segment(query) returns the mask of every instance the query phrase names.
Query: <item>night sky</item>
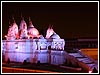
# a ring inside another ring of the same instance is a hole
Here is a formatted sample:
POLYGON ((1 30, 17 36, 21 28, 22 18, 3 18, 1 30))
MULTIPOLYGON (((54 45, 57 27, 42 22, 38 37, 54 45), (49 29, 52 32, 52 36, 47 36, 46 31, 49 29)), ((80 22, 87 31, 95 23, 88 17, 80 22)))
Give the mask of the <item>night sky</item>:
POLYGON ((32 22, 33 20, 33 25, 39 30, 40 34, 44 34, 45 35, 46 30, 50 24, 53 25, 53 28, 56 33, 62 38, 81 38, 86 37, 84 38, 91 37, 98 37, 98 3, 96 2, 64 2, 33 2, 29 3, 31 2, 24 3, 26 2, 19 3, 21 2, 16 3, 18 2, 10 3, 12 2, 3 2, 2 7, 2 36, 6 35, 8 30, 9 24, 9 19, 10 21, 12 16, 14 16, 15 19, 18 26, 19 26, 21 19, 21 12, 28 26, 28 19, 30 15, 32 22))

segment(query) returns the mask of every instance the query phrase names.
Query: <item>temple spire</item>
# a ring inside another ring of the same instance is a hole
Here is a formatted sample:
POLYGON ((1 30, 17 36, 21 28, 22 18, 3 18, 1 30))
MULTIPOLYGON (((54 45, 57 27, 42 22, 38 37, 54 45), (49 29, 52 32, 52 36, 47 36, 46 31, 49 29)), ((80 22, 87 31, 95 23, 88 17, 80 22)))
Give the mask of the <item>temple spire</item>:
POLYGON ((29 25, 32 25, 32 22, 30 16, 29 19, 29 25))
POLYGON ((51 25, 51 30, 53 27, 53 25, 51 25))
POLYGON ((51 25, 50 23, 48 28, 51 29, 51 25))
POLYGON ((30 27, 34 27, 30 17, 29 18, 29 25, 30 27))
POLYGON ((53 27, 53 25, 49 24, 49 29, 52 29, 53 27))
POLYGON ((15 23, 15 19, 13 15, 12 17, 13 23, 15 23))
POLYGON ((9 20, 9 25, 11 25, 10 18, 9 20))
POLYGON ((29 21, 30 23, 31 19, 29 16, 29 21))
POLYGON ((21 19, 24 20, 24 18, 21 12, 21 19))
POLYGON ((10 21, 10 18, 9 20, 9 27, 13 26, 12 25, 10 21))

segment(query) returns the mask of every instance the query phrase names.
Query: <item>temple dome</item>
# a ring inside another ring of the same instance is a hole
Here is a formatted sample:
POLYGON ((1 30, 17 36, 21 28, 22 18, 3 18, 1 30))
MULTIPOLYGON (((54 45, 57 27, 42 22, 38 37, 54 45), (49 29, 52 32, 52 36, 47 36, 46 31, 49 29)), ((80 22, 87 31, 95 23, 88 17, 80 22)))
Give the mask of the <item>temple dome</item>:
POLYGON ((60 36, 54 32, 50 37, 52 39, 60 39, 60 36))
POLYGON ((20 25, 20 29, 27 29, 27 25, 25 21, 23 20, 25 19, 22 19, 20 25))
POLYGON ((15 34, 18 34, 18 25, 15 23, 13 23, 13 29, 15 32, 15 34))
POLYGON ((39 33, 39 31, 32 25, 31 24, 28 28, 28 30, 27 30, 29 35, 31 35, 35 37, 38 37, 39 33))

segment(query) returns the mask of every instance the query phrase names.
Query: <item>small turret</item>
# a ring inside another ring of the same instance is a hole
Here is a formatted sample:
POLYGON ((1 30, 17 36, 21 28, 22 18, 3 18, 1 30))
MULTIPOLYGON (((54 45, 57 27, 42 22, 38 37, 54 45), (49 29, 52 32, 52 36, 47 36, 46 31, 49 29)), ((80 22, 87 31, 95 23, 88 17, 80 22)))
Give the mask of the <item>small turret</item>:
POLYGON ((49 26, 46 33, 46 38, 50 38, 50 37, 54 32, 53 28, 52 30, 53 25, 51 26, 50 24, 49 26))

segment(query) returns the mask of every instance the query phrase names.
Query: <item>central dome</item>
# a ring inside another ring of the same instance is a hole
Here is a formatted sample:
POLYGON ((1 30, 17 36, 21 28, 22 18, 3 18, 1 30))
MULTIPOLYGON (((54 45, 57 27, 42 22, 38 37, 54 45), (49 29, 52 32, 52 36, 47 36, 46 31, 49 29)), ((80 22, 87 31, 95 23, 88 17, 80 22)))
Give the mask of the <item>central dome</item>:
POLYGON ((27 32, 28 30, 28 35, 32 37, 38 37, 39 33, 39 31, 32 25, 29 26, 27 32))

